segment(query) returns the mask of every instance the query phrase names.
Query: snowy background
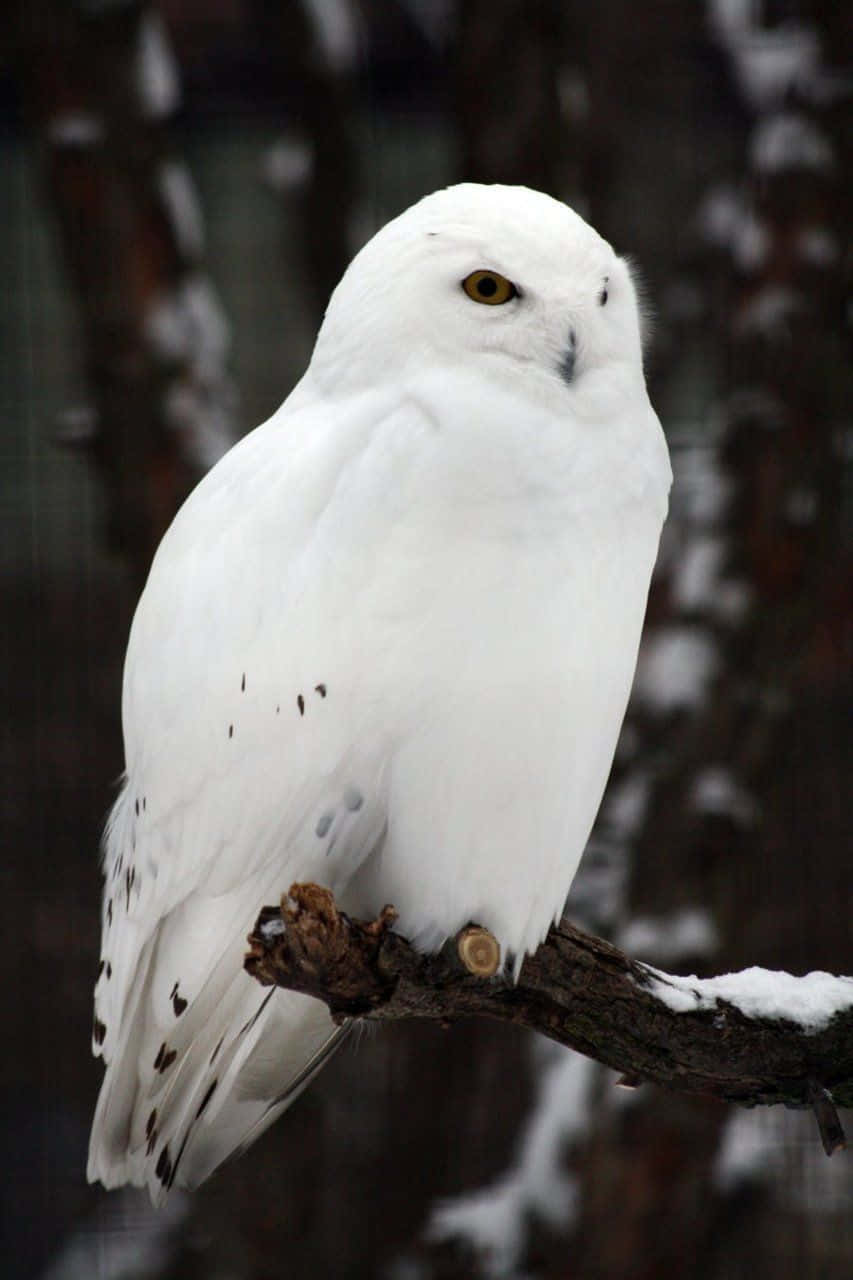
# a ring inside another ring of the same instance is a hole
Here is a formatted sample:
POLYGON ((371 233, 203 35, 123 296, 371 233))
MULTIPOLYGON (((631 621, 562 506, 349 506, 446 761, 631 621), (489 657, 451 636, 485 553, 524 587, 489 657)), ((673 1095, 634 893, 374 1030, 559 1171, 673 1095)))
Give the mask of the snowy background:
POLYGON ((853 8, 819 0, 457 0, 215 0, 133 4, 115 0, 21 0, 0 18, 0 357, 3 636, 2 687, 3 1059, 0 1275, 63 1280, 266 1280, 285 1275, 427 1280, 461 1276, 844 1280, 853 1274, 853 1159, 844 1151, 827 1161, 809 1113, 728 1110, 716 1103, 617 1087, 611 1072, 509 1026, 398 1026, 358 1037, 248 1156, 156 1216, 138 1192, 107 1194, 84 1184, 85 1146, 100 1070, 88 1053, 97 954, 99 834, 121 764, 118 688, 127 627, 149 556, 181 496, 225 448, 278 405, 304 368, 328 293, 354 250, 385 220, 428 191, 459 178, 527 182, 570 201, 639 266, 649 306, 648 380, 673 451, 676 479, 634 695, 604 806, 569 903, 569 915, 661 969, 700 977, 755 965, 795 972, 853 972, 849 838, 853 648, 853 397, 850 227, 853 223, 853 8))

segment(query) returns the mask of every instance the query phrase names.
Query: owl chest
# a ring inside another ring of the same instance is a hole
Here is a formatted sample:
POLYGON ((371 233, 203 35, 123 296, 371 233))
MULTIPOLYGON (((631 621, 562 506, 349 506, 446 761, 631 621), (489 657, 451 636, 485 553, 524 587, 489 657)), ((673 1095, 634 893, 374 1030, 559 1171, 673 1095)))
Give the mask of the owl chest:
POLYGON ((393 708, 396 723, 428 720, 445 707, 467 702, 470 707, 521 705, 535 697, 545 709, 569 691, 601 681, 630 682, 654 552, 653 537, 630 536, 619 521, 606 528, 576 524, 564 537, 508 539, 448 536, 426 540, 416 549, 387 546, 384 562, 375 566, 375 577, 364 585, 361 601, 351 620, 350 635, 376 679, 364 683, 365 695, 393 708))
POLYGON ((397 636, 378 670, 377 703, 384 708, 379 722, 396 726, 387 756, 388 825, 374 897, 394 902, 412 935, 428 946, 467 919, 486 920, 505 946, 518 951, 535 944, 564 897, 586 839, 610 765, 633 673, 651 563, 650 554, 639 555, 636 542, 575 529, 570 545, 501 547, 467 544, 399 586, 397 617, 388 620, 397 636), (418 625, 405 626, 406 598, 417 613, 418 625))

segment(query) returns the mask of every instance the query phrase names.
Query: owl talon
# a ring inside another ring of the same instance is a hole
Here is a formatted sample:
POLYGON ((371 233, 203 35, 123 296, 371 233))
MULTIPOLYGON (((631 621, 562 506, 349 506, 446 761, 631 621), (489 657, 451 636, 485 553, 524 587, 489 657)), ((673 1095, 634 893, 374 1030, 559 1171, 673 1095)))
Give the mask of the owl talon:
POLYGON ((333 895, 327 888, 311 883, 293 884, 288 893, 282 897, 280 909, 265 907, 249 940, 250 951, 244 963, 246 970, 264 985, 279 984, 282 975, 287 975, 287 986, 327 1001, 335 1021, 358 1013, 387 998, 387 980, 374 968, 381 946, 397 915, 393 907, 385 906, 374 921, 366 923, 353 920, 337 908, 333 895))

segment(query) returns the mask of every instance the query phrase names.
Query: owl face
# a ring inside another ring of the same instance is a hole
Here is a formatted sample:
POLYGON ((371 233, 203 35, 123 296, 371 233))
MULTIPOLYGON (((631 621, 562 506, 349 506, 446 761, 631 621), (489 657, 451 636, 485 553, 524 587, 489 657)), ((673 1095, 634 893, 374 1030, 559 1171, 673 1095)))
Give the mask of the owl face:
POLYGON ((573 394, 589 376, 603 369, 642 379, 640 324, 636 295, 628 266, 597 233, 566 205, 525 188, 464 184, 429 196, 382 229, 354 260, 332 297, 315 355, 315 366, 332 383, 357 377, 377 379, 427 362, 478 370, 497 383, 523 376, 530 391, 538 384, 556 397, 573 394))

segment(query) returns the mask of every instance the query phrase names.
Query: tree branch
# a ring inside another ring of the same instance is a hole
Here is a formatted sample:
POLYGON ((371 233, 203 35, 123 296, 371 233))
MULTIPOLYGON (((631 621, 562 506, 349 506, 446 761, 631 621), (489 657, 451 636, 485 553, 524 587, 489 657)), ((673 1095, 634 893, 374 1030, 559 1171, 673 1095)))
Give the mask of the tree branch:
POLYGON ((853 984, 826 1025, 810 1032, 796 1017, 749 1017, 736 1004, 704 991, 701 980, 671 977, 626 956, 612 945, 566 924, 553 928, 536 953, 525 959, 517 984, 500 974, 484 979, 465 970, 453 939, 437 954, 422 955, 390 928, 397 914, 388 906, 373 923, 358 922, 339 912, 329 891, 312 884, 293 886, 278 908, 264 907, 252 934, 245 969, 264 985, 277 985, 324 1000, 336 1022, 355 1016, 378 1021, 414 1017, 447 1021, 463 1016, 489 1016, 529 1027, 620 1072, 627 1086, 649 1081, 671 1090, 707 1095, 748 1106, 779 1103, 813 1109, 827 1154, 845 1144, 836 1106, 853 1106, 853 984))

